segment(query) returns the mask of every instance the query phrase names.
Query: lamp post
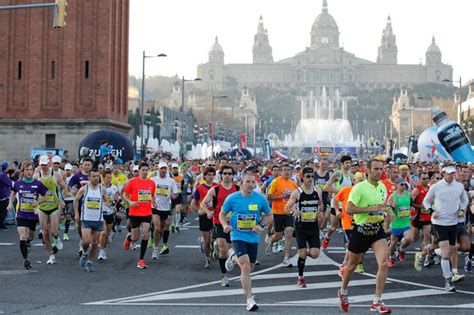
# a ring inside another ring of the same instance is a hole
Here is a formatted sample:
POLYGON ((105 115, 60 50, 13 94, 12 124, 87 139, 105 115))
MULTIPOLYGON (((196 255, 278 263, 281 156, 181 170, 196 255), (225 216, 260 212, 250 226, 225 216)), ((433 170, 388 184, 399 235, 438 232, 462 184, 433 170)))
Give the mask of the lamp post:
POLYGON ((140 150, 141 158, 143 158, 144 146, 143 132, 144 126, 144 110, 145 78, 145 62, 146 58, 150 58, 167 57, 167 55, 162 53, 157 55, 151 55, 147 56, 145 52, 145 50, 143 50, 142 61, 142 85, 140 111, 141 118, 140 129, 140 150))
POLYGON ((214 123, 214 100, 217 99, 221 99, 229 97, 226 95, 217 95, 217 96, 212 93, 211 112, 211 127, 212 129, 210 130, 211 140, 211 159, 214 155, 214 136, 215 132, 214 123))
POLYGON ((460 115, 458 115, 458 121, 459 125, 463 120, 464 122, 464 114, 462 110, 462 92, 461 94, 462 88, 462 79, 463 78, 459 77, 459 80, 455 80, 445 79, 441 80, 444 82, 457 83, 459 84, 459 103, 458 107, 459 109, 460 115))
POLYGON ((158 147, 160 146, 161 142, 161 113, 159 109, 156 118, 157 131, 158 147))

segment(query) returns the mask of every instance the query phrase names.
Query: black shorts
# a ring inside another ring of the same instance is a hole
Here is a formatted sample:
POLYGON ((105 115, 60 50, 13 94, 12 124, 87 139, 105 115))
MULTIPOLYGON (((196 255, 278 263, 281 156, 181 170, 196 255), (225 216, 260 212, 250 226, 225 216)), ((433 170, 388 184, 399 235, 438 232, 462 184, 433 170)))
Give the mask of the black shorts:
POLYGON ((250 263, 255 263, 256 261, 258 249, 258 243, 249 243, 244 241, 238 240, 236 240, 232 242, 237 257, 242 257, 240 256, 248 255, 249 257, 250 263))
POLYGON ((114 222, 114 214, 104 214, 103 217, 104 220, 107 225, 115 223, 114 222))
POLYGON ((182 198, 181 194, 178 194, 176 199, 172 199, 171 202, 171 208, 173 209, 178 205, 182 203, 182 198))
POLYGON ((59 213, 58 210, 60 209, 56 208, 55 209, 49 210, 45 210, 39 209, 39 211, 49 216, 54 215, 59 213))
POLYGON ((310 248, 320 248, 319 227, 310 231, 302 229, 297 228, 295 231, 296 233, 296 240, 298 248, 299 249, 301 249, 308 248, 308 244, 310 248))
POLYGON ((433 224, 433 226, 438 242, 447 241, 449 241, 449 244, 452 246, 456 245, 457 233, 457 231, 458 225, 447 226, 437 225, 433 224))
POLYGON ((63 210, 63 214, 69 214, 73 216, 74 216, 73 201, 65 201, 65 206, 63 210))
POLYGON ((458 239, 463 236, 469 237, 469 235, 467 231, 466 226, 464 223, 458 223, 457 228, 457 237, 458 239))
POLYGON ((151 224, 152 218, 152 216, 129 216, 131 228, 134 229, 140 227, 141 223, 147 223, 151 224))
POLYGON ((209 219, 206 214, 202 215, 199 215, 199 230, 203 232, 206 232, 211 231, 213 226, 212 219, 209 219))
POLYGON ((424 226, 429 225, 431 225, 431 221, 419 221, 418 217, 416 217, 412 222, 412 226, 415 228, 422 230, 424 226))
POLYGON ((348 250, 353 253, 358 254, 365 253, 372 245, 372 244, 381 239, 386 239, 387 235, 384 230, 381 224, 377 224, 379 225, 374 225, 374 227, 370 234, 368 234, 361 232, 362 226, 355 225, 351 233, 351 240, 349 241, 348 250))
POLYGON ((36 226, 38 224, 38 220, 33 220, 21 218, 16 218, 17 227, 26 227, 30 230, 35 232, 36 226))
POLYGON ((155 209, 152 209, 152 214, 154 215, 158 215, 160 216, 160 220, 167 220, 171 214, 171 210, 163 211, 155 209))
POLYGON ((287 226, 293 228, 294 226, 294 219, 292 216, 288 215, 277 214, 273 214, 273 221, 274 231, 277 232, 283 232, 287 226))
POLYGON ((227 243, 231 243, 230 234, 231 233, 225 233, 223 230, 223 226, 220 224, 214 224, 214 228, 215 237, 216 239, 220 238, 225 239, 227 243))
POLYGON ((331 207, 330 212, 330 214, 336 216, 336 212, 335 208, 331 207))

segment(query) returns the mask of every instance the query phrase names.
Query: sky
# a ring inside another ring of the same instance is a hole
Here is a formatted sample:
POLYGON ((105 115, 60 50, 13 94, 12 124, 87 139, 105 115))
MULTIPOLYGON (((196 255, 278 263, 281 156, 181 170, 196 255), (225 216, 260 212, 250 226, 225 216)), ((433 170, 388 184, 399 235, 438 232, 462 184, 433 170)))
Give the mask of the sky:
MULTIPOLYGON (((187 79, 195 79, 198 64, 207 62, 209 50, 217 35, 225 54, 225 63, 251 63, 253 38, 257 30, 259 15, 263 16, 264 26, 267 28, 275 62, 290 57, 304 50, 310 43, 310 31, 315 18, 320 14, 323 0, 142 0, 130 0, 129 73, 138 77, 142 76, 142 54, 144 49, 147 55, 167 54, 167 58, 151 58, 146 60, 146 75, 183 76, 187 79)), ((386 24, 387 16, 391 16, 393 30, 397 40, 399 64, 417 64, 425 61, 425 54, 433 35, 442 53, 442 61, 453 66, 455 81, 461 76, 463 82, 474 78, 474 65, 472 31, 472 21, 474 17, 474 0, 328 0, 328 9, 338 25, 340 34, 340 44, 345 50, 370 61, 375 61, 383 30, 386 24)))

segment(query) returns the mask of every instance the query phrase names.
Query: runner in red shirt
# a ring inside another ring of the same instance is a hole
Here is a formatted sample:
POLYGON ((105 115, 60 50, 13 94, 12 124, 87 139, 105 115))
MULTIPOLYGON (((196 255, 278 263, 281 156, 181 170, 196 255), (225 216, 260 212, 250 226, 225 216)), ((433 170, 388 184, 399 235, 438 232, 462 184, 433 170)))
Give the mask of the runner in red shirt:
POLYGON ((152 208, 153 200, 155 200, 155 184, 151 179, 147 179, 149 169, 147 163, 141 163, 139 167, 139 176, 132 179, 125 186, 122 197, 124 201, 130 203, 129 216, 132 232, 128 234, 123 245, 127 251, 130 247, 131 242, 136 242, 139 237, 139 233, 141 228, 141 238, 140 259, 138 260, 137 267, 141 269, 146 269, 144 258, 147 246, 152 215, 152 208))
POLYGON ((424 263, 429 264, 427 253, 429 253, 428 246, 431 242, 431 213, 423 205, 423 201, 429 189, 430 176, 426 173, 422 173, 420 177, 421 184, 415 187, 411 194, 412 204, 415 210, 412 214, 412 222, 413 230, 412 241, 417 242, 421 229, 423 236, 423 251, 420 253, 416 253, 415 258, 415 269, 421 270, 424 263))
POLYGON ((233 183, 233 176, 235 175, 235 171, 233 167, 229 165, 224 165, 220 167, 221 183, 211 188, 201 203, 200 209, 205 212, 208 216, 212 215, 212 221, 214 225, 217 245, 213 247, 218 249, 219 264, 222 273, 221 286, 226 287, 230 286, 225 265, 230 247, 231 241, 229 233, 225 233, 219 219, 219 214, 226 198, 231 194, 239 190, 239 187, 233 183), (214 211, 210 210, 208 206, 211 201, 214 211))
POLYGON ((386 188, 387 193, 386 200, 387 200, 390 195, 395 191, 396 191, 396 186, 395 181, 399 176, 399 171, 397 166, 393 165, 387 169, 387 177, 386 179, 382 181, 386 188))

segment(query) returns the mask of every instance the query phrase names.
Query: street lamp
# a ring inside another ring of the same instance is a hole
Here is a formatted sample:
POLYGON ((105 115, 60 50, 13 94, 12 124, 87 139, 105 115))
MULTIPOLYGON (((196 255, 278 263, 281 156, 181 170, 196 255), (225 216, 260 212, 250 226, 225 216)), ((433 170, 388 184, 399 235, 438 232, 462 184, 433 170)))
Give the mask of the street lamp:
POLYGON ((461 94, 462 88, 462 78, 460 77, 459 76, 459 80, 457 80, 443 79, 442 82, 458 83, 459 85, 459 103, 458 107, 459 109, 460 115, 458 115, 458 123, 462 123, 460 122, 464 121, 464 115, 462 109, 462 92, 461 94))
POLYGON ((217 95, 217 96, 212 93, 211 98, 212 96, 211 109, 211 128, 210 132, 211 138, 211 159, 214 155, 214 135, 215 131, 214 124, 214 100, 217 99, 221 99, 229 97, 226 95, 217 95))
POLYGON ((145 78, 145 62, 146 58, 150 58, 167 57, 167 55, 162 53, 157 55, 151 55, 147 56, 145 52, 145 50, 143 50, 142 61, 142 91, 141 96, 140 113, 141 117, 140 132, 140 148, 141 158, 143 158, 144 146, 143 132, 144 126, 144 110, 145 78))
POLYGON ((162 125, 161 117, 161 113, 159 109, 156 118, 157 132, 158 146, 160 146, 161 140, 161 123, 162 125))

